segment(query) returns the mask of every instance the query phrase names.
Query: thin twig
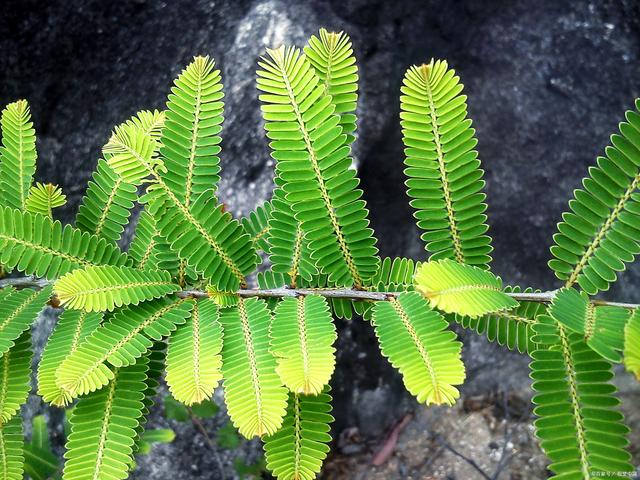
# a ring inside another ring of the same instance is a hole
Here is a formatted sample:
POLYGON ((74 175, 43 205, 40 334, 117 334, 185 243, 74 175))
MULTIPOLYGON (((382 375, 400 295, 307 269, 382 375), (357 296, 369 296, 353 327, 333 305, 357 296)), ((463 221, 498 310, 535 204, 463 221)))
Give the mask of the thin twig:
MULTIPOLYGON (((346 288, 292 288, 283 287, 271 289, 240 289, 235 292, 239 297, 246 298, 256 297, 263 298, 280 298, 305 296, 314 294, 328 298, 346 299, 360 301, 386 301, 397 296, 402 292, 391 292, 369 291, 346 288)), ((0 288, 11 286, 18 288, 43 288, 53 283, 47 280, 30 277, 13 277, 0 280, 0 288)), ((504 292, 510 297, 518 301, 523 302, 549 303, 555 298, 556 290, 543 292, 504 292)), ((617 302, 594 299, 590 302, 597 306, 610 306, 631 309, 639 308, 640 304, 617 302)), ((205 298, 209 296, 208 292, 201 290, 185 290, 176 293, 177 296, 184 298, 205 298)))
POLYGON ((219 455, 215 444, 209 435, 204 426, 193 412, 191 408, 187 407, 188 412, 192 423, 197 430, 201 433, 205 441, 212 452, 215 460, 219 468, 222 479, 226 478, 225 470, 221 459, 219 455))

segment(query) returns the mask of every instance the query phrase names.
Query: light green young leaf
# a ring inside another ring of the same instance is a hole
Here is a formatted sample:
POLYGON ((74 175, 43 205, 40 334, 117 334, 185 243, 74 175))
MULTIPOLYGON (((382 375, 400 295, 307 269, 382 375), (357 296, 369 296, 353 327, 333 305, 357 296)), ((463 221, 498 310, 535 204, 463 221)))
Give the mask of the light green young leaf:
POLYGON ((464 265, 448 259, 437 261, 430 261, 422 264, 416 271, 414 279, 415 289, 422 293, 436 308, 448 313, 455 313, 472 317, 507 309, 518 307, 517 302, 502 292, 502 283, 500 278, 487 271, 474 266, 464 265))

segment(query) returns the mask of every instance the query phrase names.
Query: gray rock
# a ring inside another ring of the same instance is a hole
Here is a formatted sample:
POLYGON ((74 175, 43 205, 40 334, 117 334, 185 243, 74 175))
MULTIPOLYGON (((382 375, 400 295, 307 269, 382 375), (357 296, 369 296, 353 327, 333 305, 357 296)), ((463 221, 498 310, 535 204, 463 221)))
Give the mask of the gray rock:
MULTIPOLYGON (((235 213, 245 214, 271 194, 273 167, 262 128, 255 86, 255 65, 265 48, 285 42, 300 45, 321 26, 346 31, 352 36, 360 67, 359 137, 354 153, 382 255, 425 257, 404 191, 398 93, 405 67, 437 57, 449 59, 464 81, 486 174, 491 231, 495 248, 493 268, 509 283, 553 289, 558 284, 546 266, 551 236, 568 199, 640 91, 639 6, 631 0, 599 2, 539 1, 479 2, 344 0, 294 2, 285 0, 214 1, 190 0, 169 2, 149 0, 106 2, 96 0, 35 2, 10 0, 4 3, 0 24, 0 104, 24 97, 30 100, 39 140, 38 179, 61 184, 70 199, 60 218, 72 222, 89 177, 112 127, 142 108, 162 108, 172 79, 195 53, 214 55, 225 76, 226 108, 221 197, 235 213)), ((375 443, 407 410, 417 409, 403 389, 401 379, 381 356, 369 324, 359 321, 339 322, 338 365, 333 384, 337 434, 356 428, 364 444, 375 443)), ((462 395, 490 395, 496 391, 526 391, 528 383, 527 359, 507 352, 464 332, 465 358, 470 377, 462 395)), ((136 478, 213 479, 221 476, 202 440, 190 425, 171 425, 179 431, 177 441, 140 460, 136 478)), ((640 302, 640 269, 636 266, 625 272, 607 297, 640 302)), ((54 321, 48 315, 36 329, 37 344, 41 346, 54 321)), ((449 469, 429 472, 438 479, 452 472, 466 475, 465 467, 456 468, 454 455, 449 469)), ((479 439, 487 443, 493 438, 480 423, 473 423, 479 439)), ((43 407, 34 397, 25 410, 29 416, 43 407)), ((255 442, 246 444, 236 455, 255 455, 255 442)), ((168 425, 157 410, 153 412, 151 426, 168 425)), ((61 438, 60 414, 51 414, 51 423, 61 438)), ((222 416, 206 424, 212 430, 223 421, 222 416)), ((233 455, 222 454, 228 468, 233 455)), ((635 393, 625 392, 625 402, 635 393)))

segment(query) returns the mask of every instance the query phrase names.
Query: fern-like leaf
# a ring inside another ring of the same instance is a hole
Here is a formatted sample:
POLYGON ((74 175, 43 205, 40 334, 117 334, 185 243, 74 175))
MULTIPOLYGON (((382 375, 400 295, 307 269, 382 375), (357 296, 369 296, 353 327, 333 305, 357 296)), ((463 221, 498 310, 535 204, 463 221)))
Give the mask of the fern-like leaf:
POLYGON ((219 135, 222 129, 223 115, 223 95, 220 71, 215 69, 215 62, 207 57, 198 56, 185 68, 175 81, 167 105, 166 119, 160 140, 161 145, 160 152, 166 171, 162 178, 181 203, 188 207, 199 195, 210 189, 215 189, 219 179, 220 165, 219 156, 221 139, 219 135))
POLYGON ((40 214, 32 214, 0 206, 0 263, 10 268, 14 268, 29 275, 34 275, 52 280, 76 268, 94 265, 124 265, 128 259, 117 247, 100 238, 82 232, 68 225, 63 226, 59 221, 53 221, 49 218, 40 214))
POLYGON ((330 425, 334 420, 330 413, 332 409, 330 403, 332 399, 326 387, 324 392, 316 396, 290 393, 287 411, 282 428, 272 435, 265 439, 264 449, 268 468, 278 480, 314 480, 321 469, 322 464, 330 449, 328 444, 331 440, 330 431, 330 425))
POLYGON ((456 386, 464 383, 465 371, 461 358, 461 343, 457 341, 455 333, 447 329, 447 321, 436 311, 431 309, 427 301, 416 292, 406 292, 386 302, 378 302, 373 311, 373 322, 383 355, 388 358, 391 364, 401 372, 407 390, 418 398, 419 402, 428 404, 444 404, 453 405, 459 396, 459 392, 456 386))
MULTIPOLYGON (((155 399, 157 396, 161 378, 164 370, 165 360, 165 353, 166 347, 164 341, 159 341, 154 345, 146 356, 149 360, 145 383, 142 415, 136 429, 136 435, 133 450, 134 455, 144 448, 145 442, 145 428, 151 409, 155 403, 155 399)), ((132 457, 131 466, 132 470, 135 466, 135 459, 132 457)))
POLYGON ((22 420, 18 415, 5 424, 0 424, 0 459, 3 459, 0 463, 0 480, 23 480, 24 462, 24 442, 22 428, 22 420))
POLYGON ((30 390, 31 362, 32 357, 30 332, 25 332, 15 341, 15 345, 0 358, 0 424, 4 424, 13 418, 19 411, 21 405, 26 402, 30 390))
POLYGON ((221 372, 222 329, 218 319, 218 308, 212 300, 207 299, 197 303, 192 310, 190 319, 176 330, 170 338, 166 362, 166 380, 173 397, 177 400, 187 405, 192 405, 210 398, 222 377, 221 372))
POLYGON ((30 188, 28 196, 25 203, 26 210, 32 213, 39 213, 51 218, 53 209, 60 207, 66 204, 66 197, 63 193, 61 188, 56 185, 50 184, 43 184, 39 182, 30 188))
POLYGON ((70 420, 71 429, 66 448, 63 480, 107 479, 120 480, 128 478, 136 433, 144 408, 144 393, 146 389, 146 375, 148 368, 148 359, 144 357, 129 367, 116 369, 111 379, 104 388, 81 399, 73 410, 70 420))
POLYGON ((148 141, 140 131, 133 128, 121 129, 112 139, 108 147, 109 151, 118 156, 118 161, 109 164, 122 176, 141 179, 151 176, 154 183, 144 200, 149 203, 149 212, 155 217, 160 235, 171 242, 171 247, 181 259, 203 276, 212 280, 220 290, 234 290, 245 283, 245 276, 252 272, 259 260, 250 238, 238 221, 232 218, 217 201, 213 195, 203 193, 196 197, 191 205, 187 206, 182 202, 165 181, 164 174, 158 173, 147 145, 148 141))
POLYGON ((624 270, 625 264, 631 262, 640 251, 640 194, 637 190, 640 183, 640 98, 636 102, 636 111, 626 111, 626 121, 619 124, 620 134, 611 135, 611 145, 605 149, 605 157, 598 157, 597 166, 589 168, 589 177, 583 180, 583 188, 575 190, 573 199, 569 202, 570 212, 563 214, 563 221, 558 224, 558 232, 554 237, 555 245, 550 249, 554 258, 548 263, 558 278, 565 281, 566 286, 577 284, 590 295, 607 290, 610 284, 616 280, 617 272, 624 270))
POLYGON ((9 294, 0 297, 0 357, 13 346, 16 339, 32 325, 45 305, 48 301, 52 293, 51 287, 46 287, 41 290, 25 289, 19 291, 11 290, 6 290, 9 294))
POLYGON ((605 358, 613 362, 620 362, 622 358, 621 352, 624 347, 624 328, 630 316, 630 312, 623 308, 608 306, 596 306, 590 302, 587 295, 572 288, 563 288, 557 292, 549 309, 550 316, 573 331, 581 334, 588 346, 605 358))
MULTIPOLYGON (((131 211, 137 198, 137 190, 135 182, 130 182, 118 174, 108 165, 111 155, 108 151, 104 153, 104 159, 99 160, 79 209, 75 224, 82 230, 106 239, 115 243, 120 239, 130 216, 131 211)), ((165 117, 164 112, 154 111, 140 111, 123 125, 140 131, 151 139, 158 140, 165 117)), ((158 144, 154 143, 154 149, 151 153, 154 157, 157 152, 158 144)))
POLYGON ((103 315, 99 313, 90 313, 82 311, 66 310, 60 315, 58 322, 43 351, 38 370, 38 393, 44 401, 59 407, 66 407, 73 399, 69 392, 57 385, 55 372, 66 357, 74 352, 81 343, 100 325, 103 315))
POLYGON ((100 159, 90 181, 85 195, 79 208, 76 220, 77 227, 83 231, 102 237, 113 243, 119 240, 129 219, 131 210, 137 198, 137 189, 134 184, 126 181, 112 170, 106 159, 100 159))
POLYGON ((224 211, 223 205, 217 203, 215 197, 204 194, 196 198, 190 209, 186 210, 182 205, 176 206, 169 197, 163 195, 161 204, 157 204, 150 210, 157 220, 157 226, 162 236, 170 241, 173 250, 202 276, 208 279, 221 291, 232 291, 246 284, 245 276, 253 271, 259 260, 257 253, 251 242, 251 238, 244 230, 239 222, 231 217, 229 213, 224 211))
MULTIPOLYGON (((537 348, 532 338, 535 333, 533 329, 538 317, 546 312, 545 305, 538 302, 520 302, 518 306, 512 309, 499 311, 486 315, 475 317, 455 315, 455 321, 465 328, 473 330, 481 335, 485 334, 489 341, 495 342, 512 350, 516 350, 521 353, 530 353, 537 348)), ((508 286, 503 290, 507 293, 513 292, 518 293, 523 290, 519 287, 512 287, 508 286)), ((523 293, 533 292, 532 288, 526 288, 523 293)))
POLYGON ((276 188, 273 193, 272 203, 273 207, 269 221, 269 257, 271 261, 273 271, 289 275, 290 280, 288 284, 292 286, 297 286, 300 278, 310 281, 318 272, 314 262, 311 258, 309 246, 300 222, 296 220, 290 202, 286 200, 286 194, 283 188, 276 188))
POLYGON ((335 358, 333 344, 337 337, 336 330, 331 317, 326 299, 316 295, 304 297, 283 299, 276 308, 274 319, 270 327, 271 350, 278 360, 276 370, 285 386, 295 393, 318 395, 328 383, 335 368, 335 358))
POLYGON ((260 205, 247 216, 242 218, 241 222, 246 232, 251 236, 253 244, 256 249, 268 253, 269 247, 268 239, 270 235, 270 228, 269 223, 273 207, 271 202, 265 202, 260 205))
MULTIPOLYGON (((382 261, 378 271, 372 280, 368 290, 382 292, 392 292, 399 293, 414 290, 413 279, 415 271, 419 266, 421 262, 415 262, 411 259, 399 257, 393 258, 389 257, 385 257, 382 261)), ((371 319, 374 302, 368 302, 354 301, 349 303, 351 303, 355 312, 367 320, 371 319)), ((332 304, 337 300, 342 301, 341 299, 332 299, 332 304)))
POLYGON ((636 309, 633 313, 625 328, 624 361, 625 366, 627 370, 635 375, 638 380, 640 380, 640 309, 636 309))
POLYGON ((271 322, 271 316, 264 300, 254 299, 245 300, 241 299, 236 307, 228 308, 221 311, 220 319, 224 332, 224 340, 222 352, 225 400, 231 420, 242 435, 248 438, 255 436, 270 435, 276 432, 281 426, 286 411, 287 391, 282 385, 276 370, 276 359, 269 350, 269 326, 271 322))
POLYGON ((140 269, 163 269, 158 266, 158 242, 161 241, 156 228, 155 219, 145 210, 141 211, 136 224, 134 237, 127 252, 128 256, 132 258, 135 266, 140 269))
POLYGON ((340 116, 340 125, 347 136, 347 143, 351 143, 355 140, 356 120, 355 110, 356 111, 358 96, 358 70, 350 38, 343 32, 328 32, 325 28, 319 30, 319 38, 314 35, 309 39, 308 46, 304 48, 304 52, 311 64, 316 74, 324 85, 326 93, 332 97, 332 102, 335 106, 335 113, 340 116))
POLYGON ((485 194, 481 192, 485 184, 476 148, 477 142, 471 119, 467 118, 466 96, 462 95, 463 86, 453 70, 448 68, 447 61, 432 61, 428 64, 410 67, 404 77, 401 99, 401 123, 405 148, 408 195, 412 198, 411 204, 416 210, 415 214, 426 248, 432 255, 431 260, 453 259, 461 263, 487 268, 491 258, 491 239, 487 234, 485 194))
POLYGON ((626 437, 628 429, 623 423, 623 417, 617 408, 619 401, 615 396, 616 387, 608 381, 613 377, 610 363, 591 350, 578 334, 570 332, 561 324, 549 317, 542 315, 535 327, 536 333, 534 340, 542 346, 532 353, 531 376, 536 393, 532 402, 537 405, 533 412, 539 417, 535 422, 536 433, 540 441, 540 445, 552 462, 548 467, 560 478, 590 479, 606 472, 629 472, 635 469, 629 464, 630 456, 625 449, 628 444, 626 437))
POLYGON ((117 368, 131 365, 151 348, 154 342, 166 337, 178 326, 186 322, 193 305, 193 301, 184 299, 165 298, 119 310, 107 323, 100 326, 79 345, 76 350, 69 354, 56 370, 56 383, 73 397, 83 395, 101 388, 113 378, 113 372, 109 365, 117 368))
POLYGON ((306 58, 297 48, 268 50, 270 59, 262 58, 258 75, 258 88, 265 93, 260 96, 267 135, 271 141, 272 155, 277 161, 277 175, 282 180, 287 199, 290 203, 307 236, 312 257, 320 269, 338 284, 364 286, 375 273, 379 262, 373 229, 369 228, 368 214, 361 190, 357 188, 359 182, 351 168, 350 150, 338 116, 329 96, 306 58))
POLYGON ((475 317, 481 315, 514 308, 518 306, 517 302, 502 292, 502 282, 500 278, 487 271, 474 266, 464 265, 448 259, 437 261, 431 261, 424 263, 416 270, 415 279, 415 288, 419 291, 437 308, 445 312, 475 317))
POLYGON ((68 308, 89 311, 113 311, 115 308, 131 304, 136 305, 144 301, 164 296, 179 290, 180 286, 172 282, 170 274, 166 271, 156 270, 142 270, 131 267, 93 266, 82 269, 76 269, 57 280, 54 285, 55 292, 62 305, 68 308))
POLYGON ((0 150, 0 198, 3 206, 18 209, 24 209, 36 166, 36 139, 29 107, 26 100, 20 100, 8 105, 2 112, 0 122, 2 133, 2 146, 0 150))

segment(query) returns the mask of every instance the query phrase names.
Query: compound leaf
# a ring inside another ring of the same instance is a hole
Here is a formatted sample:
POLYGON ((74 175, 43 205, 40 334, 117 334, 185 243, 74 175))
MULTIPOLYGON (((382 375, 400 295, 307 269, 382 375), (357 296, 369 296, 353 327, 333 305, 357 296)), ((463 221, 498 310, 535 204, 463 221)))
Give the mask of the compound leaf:
POLYGON ((259 260, 250 238, 239 222, 230 216, 212 194, 204 193, 197 196, 189 206, 183 203, 165 181, 164 173, 157 171, 148 147, 144 145, 144 141, 154 141, 145 138, 135 126, 119 130, 110 143, 110 151, 120 152, 118 161, 111 165, 121 175, 140 179, 151 176, 153 184, 149 188, 144 200, 149 203, 148 210, 155 218, 160 235, 170 242, 171 248, 181 259, 198 273, 212 280, 220 290, 234 290, 245 283, 245 276, 252 272, 259 260))
POLYGON ((26 401, 31 388, 30 383, 31 370, 30 368, 32 356, 30 332, 25 332, 15 341, 15 345, 4 354, 0 359, 0 424, 5 424, 18 413, 21 406, 26 401))
POLYGON ((58 385, 74 397, 98 390, 113 379, 113 371, 108 365, 118 368, 131 365, 151 348, 154 342, 166 337, 179 325, 184 323, 188 317, 193 305, 193 300, 169 298, 160 299, 125 308, 114 314, 109 321, 96 329, 61 363, 56 371, 56 380, 58 385))
POLYGON ((68 308, 89 311, 113 311, 115 308, 131 304, 136 305, 144 301, 161 297, 179 290, 180 286, 172 282, 169 272, 158 270, 142 270, 131 267, 92 266, 82 269, 76 269, 57 280, 54 285, 55 292, 62 305, 68 308))
POLYGON ((66 197, 59 186, 51 184, 43 184, 37 181, 36 185, 30 187, 29 194, 26 200, 25 206, 26 210, 32 213, 39 213, 50 218, 52 217, 52 210, 66 204, 66 197))
POLYGON ((24 209, 36 166, 36 139, 29 107, 26 100, 19 100, 8 105, 2 112, 0 122, 2 133, 2 146, 0 150, 0 196, 3 206, 18 209, 24 209))
POLYGON ((473 317, 502 310, 511 309, 518 306, 517 302, 502 292, 502 283, 500 279, 488 271, 473 266, 463 265, 448 259, 423 263, 416 271, 415 278, 415 288, 419 291, 437 308, 448 313, 455 313, 473 317))
POLYGON ((569 328, 569 329, 582 335, 588 346, 605 358, 613 362, 620 362, 622 358, 621 352, 624 347, 624 328, 630 316, 630 312, 623 308, 608 306, 595 306, 584 292, 579 292, 572 288, 563 288, 556 293, 549 310, 549 314, 557 321, 569 328))
POLYGON ((605 149, 605 156, 597 158, 597 166, 589 168, 589 176, 583 180, 583 188, 574 191, 574 198, 569 202, 570 212, 563 213, 563 221, 558 224, 558 233, 554 235, 555 245, 550 249, 554 258, 548 263, 559 279, 564 280, 567 287, 577 284, 590 295, 607 290, 616 279, 618 272, 625 269, 625 264, 631 262, 640 250, 640 194, 637 190, 640 182, 640 98, 636 102, 636 110, 626 112, 626 121, 619 124, 620 133, 611 136, 611 145, 605 149))
POLYGON ((634 374, 640 381, 640 309, 635 309, 625 328, 624 361, 625 366, 628 371, 634 374))
POLYGON ((322 464, 330 449, 328 445, 331 440, 330 431, 330 425, 334 419, 331 415, 331 397, 328 393, 329 388, 325 388, 324 392, 317 395, 290 394, 286 416, 281 429, 265 439, 264 448, 268 470, 279 480, 314 480, 321 469, 322 464))
POLYGON ((113 265, 118 266, 126 264, 129 258, 114 245, 105 240, 60 223, 40 214, 34 214, 0 206, 0 263, 10 268, 14 268, 28 275, 34 275, 51 280, 63 275, 76 268, 94 265, 113 265))
POLYGON ((44 401, 59 407, 66 407, 74 399, 68 392, 57 385, 55 372, 65 358, 76 350, 79 344, 100 325, 103 317, 102 313, 92 313, 74 310, 64 310, 60 316, 58 322, 45 347, 39 364, 37 377, 38 383, 38 393, 44 401))
POLYGON ((274 190, 272 201, 273 208, 269 221, 269 249, 268 249, 273 271, 288 275, 290 279, 289 285, 296 286, 301 278, 307 281, 311 281, 318 271, 310 255, 309 244, 305 237, 301 222, 296 220, 291 204, 286 198, 286 194, 283 188, 279 187, 274 190))
POLYGON ((218 307, 212 300, 206 299, 195 304, 189 320, 171 335, 167 352, 166 367, 167 372, 166 379, 170 391, 175 399, 187 405, 200 403, 210 398, 222 377, 221 371, 222 361, 221 353, 222 347, 222 329, 218 319, 218 307))
POLYGON ((548 468, 560 478, 594 479, 599 472, 633 472, 633 467, 629 464, 630 456, 626 450, 628 429, 623 423, 623 417, 617 408, 619 401, 615 395, 616 387, 609 382, 613 375, 610 363, 602 358, 585 343, 579 334, 573 333, 549 316, 541 315, 535 327, 536 333, 534 339, 541 347, 532 353, 531 372, 532 386, 536 394, 532 401, 537 405, 533 412, 538 418, 534 423, 541 447, 552 462, 548 468))
POLYGON ((332 97, 332 102, 335 106, 335 113, 341 117, 339 123, 347 137, 347 143, 351 143, 355 140, 356 122, 356 111, 358 96, 358 71, 350 37, 343 32, 329 32, 323 28, 319 30, 319 38, 315 35, 310 38, 308 44, 303 50, 309 60, 316 74, 324 85, 325 92, 332 97))
POLYGON ((23 480, 24 462, 24 443, 22 427, 22 418, 16 416, 6 423, 0 423, 0 458, 4 459, 0 466, 0 480, 23 480))
POLYGON ((241 222, 246 232, 251 236, 254 247, 258 250, 268 252, 269 248, 268 239, 270 235, 270 227, 269 225, 273 207, 271 202, 264 202, 246 216, 241 219, 241 222))
POLYGON ((375 274, 379 261, 377 255, 376 240, 367 218, 366 202, 362 198, 362 191, 357 188, 359 182, 351 165, 350 150, 330 95, 325 94, 325 89, 306 58, 297 48, 268 50, 269 58, 262 58, 258 75, 258 88, 263 92, 260 96, 267 135, 271 141, 272 155, 277 161, 277 176, 282 180, 287 199, 290 203, 307 236, 312 257, 321 271, 329 275, 331 280, 342 285, 363 286, 375 274))
POLYGON ((283 299, 276 307, 273 321, 270 328, 271 350, 277 359, 277 372, 284 385, 292 392, 315 395, 320 394, 329 381, 335 366, 335 352, 333 345, 337 336, 326 299, 316 295, 283 299))
POLYGON ((259 299, 240 299, 237 306, 221 310, 220 318, 224 332, 224 340, 222 352, 225 400, 231 420, 242 435, 248 438, 273 434, 280 428, 286 411, 287 391, 283 386, 276 371, 276 359, 269 350, 269 325, 271 321, 271 315, 264 301, 259 299))
MULTIPOLYGON (((537 302, 529 302, 523 301, 515 308, 495 312, 477 317, 454 315, 455 321, 465 328, 474 330, 479 334, 484 334, 490 342, 495 342, 512 350, 516 350, 521 353, 530 353, 537 348, 531 339, 535 333, 533 329, 539 315, 546 313, 544 304, 537 302)), ((517 293, 522 292, 522 288, 506 286, 503 290, 507 293, 513 292, 517 293)), ((525 288, 524 293, 534 292, 532 288, 525 288)))
POLYGON ((408 195, 412 198, 411 204, 416 210, 415 214, 426 248, 431 254, 431 260, 453 259, 461 263, 487 268, 491 258, 491 238, 485 234, 488 229, 486 211, 483 174, 475 147, 477 143, 471 119, 467 118, 466 96, 461 94, 463 87, 453 69, 449 69, 446 61, 432 61, 428 64, 413 66, 407 70, 401 90, 401 123, 405 148, 408 195))
POLYGON ((0 299, 0 357, 14 345, 14 341, 33 324, 51 296, 52 292, 52 287, 46 287, 41 290, 25 289, 17 291, 13 290, 8 290, 8 295, 3 295, 0 299))
POLYGON ((133 453, 133 449, 138 427, 144 410, 144 393, 147 387, 145 382, 148 369, 148 359, 144 356, 134 364, 124 368, 116 368, 105 387, 81 399, 73 410, 70 420, 71 430, 66 446, 63 480, 107 479, 122 480, 128 477, 133 453))
POLYGON ((215 68, 215 62, 207 56, 198 56, 186 67, 175 81, 168 99, 166 117, 160 140, 160 154, 166 170, 163 174, 164 181, 181 203, 188 207, 195 198, 210 189, 214 189, 219 180, 220 164, 219 158, 223 117, 223 95, 220 71, 215 68))
POLYGON ((432 310, 428 302, 418 292, 407 292, 387 301, 378 302, 373 309, 373 322, 383 355, 389 359, 390 363, 401 372, 406 387, 421 403, 453 405, 459 396, 459 391, 455 386, 464 383, 465 371, 461 358, 461 343, 457 341, 455 333, 447 329, 447 322, 437 311, 432 310))

